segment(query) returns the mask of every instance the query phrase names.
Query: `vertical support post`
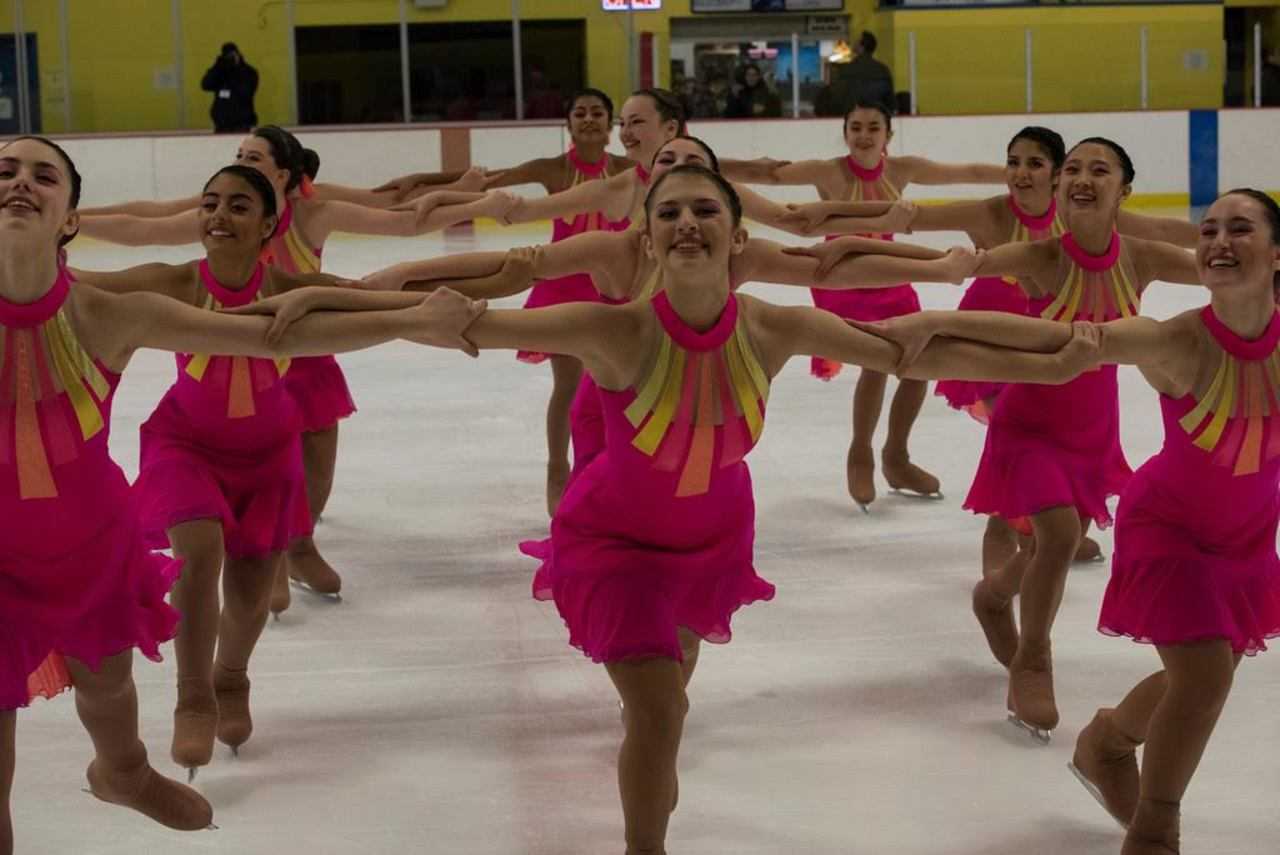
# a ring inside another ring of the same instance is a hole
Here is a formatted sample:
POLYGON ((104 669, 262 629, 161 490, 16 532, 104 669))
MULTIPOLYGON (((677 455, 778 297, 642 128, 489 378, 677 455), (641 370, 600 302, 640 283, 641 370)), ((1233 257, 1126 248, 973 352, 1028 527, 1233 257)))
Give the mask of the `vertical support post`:
POLYGON ((300 123, 300 118, 295 19, 295 0, 285 0, 287 52, 287 58, 289 81, 289 124, 296 126, 300 123))
POLYGON ((908 35, 909 88, 911 103, 910 113, 916 116, 919 112, 919 103, 917 69, 917 44, 915 31, 910 31, 908 35))
POLYGON ((637 88, 638 61, 634 15, 634 8, 628 3, 625 29, 628 53, 628 92, 633 91, 637 88))
POLYGON ((1262 105, 1262 70, 1264 61, 1262 37, 1263 33, 1261 21, 1254 24, 1254 57, 1253 80, 1253 106, 1259 109, 1262 105))
POLYGON ((73 118, 69 42, 69 10, 68 6, 69 0, 60 0, 59 12, 60 26, 60 50, 62 70, 63 92, 64 133, 73 131, 73 118))
POLYGON ((1149 101, 1149 83, 1148 68, 1149 30, 1148 26, 1141 26, 1140 31, 1140 108, 1144 110, 1148 109, 1149 101))
POLYGON ((31 133, 31 127, 29 101, 29 85, 24 23, 23 18, 23 0, 13 0, 13 8, 16 72, 15 81, 17 89, 17 115, 20 133, 31 133))
POLYGON ((793 31, 791 35, 791 49, 792 63, 791 68, 792 84, 793 118, 799 118, 801 114, 800 109, 800 94, 801 90, 799 73, 800 67, 799 55, 800 49, 800 41, 798 32, 793 31))
POLYGON ((410 69, 410 53, 408 33, 408 21, 407 0, 399 0, 399 42, 401 67, 402 108, 403 122, 407 124, 412 122, 412 103, 410 69))
POLYGON ((520 6, 519 0, 511 0, 512 42, 515 108, 515 115, 517 120, 524 120, 525 105, 523 75, 523 54, 520 6))
POLYGON ((174 80, 176 92, 176 106, 177 128, 186 128, 186 102, 183 39, 183 29, 181 11, 181 0, 171 0, 171 22, 173 33, 173 46, 174 80))
POLYGON ((654 32, 650 41, 651 49, 651 63, 653 83, 655 87, 662 88, 664 85, 662 81, 662 66, 660 63, 660 56, 661 54, 658 33, 654 32))
POLYGON ((1033 55, 1033 38, 1032 31, 1029 26, 1024 32, 1025 78, 1026 112, 1030 113, 1034 112, 1033 55))

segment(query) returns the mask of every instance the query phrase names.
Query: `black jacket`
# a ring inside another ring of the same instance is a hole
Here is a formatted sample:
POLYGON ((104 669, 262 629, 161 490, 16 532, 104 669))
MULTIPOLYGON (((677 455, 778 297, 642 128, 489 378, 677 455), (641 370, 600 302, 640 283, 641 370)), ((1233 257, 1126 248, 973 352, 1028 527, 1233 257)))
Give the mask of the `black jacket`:
POLYGON ((259 77, 257 71, 244 60, 238 63, 228 57, 220 57, 204 75, 201 85, 204 90, 215 94, 211 112, 216 132, 246 131, 257 125, 258 119, 252 102, 257 89, 259 77))

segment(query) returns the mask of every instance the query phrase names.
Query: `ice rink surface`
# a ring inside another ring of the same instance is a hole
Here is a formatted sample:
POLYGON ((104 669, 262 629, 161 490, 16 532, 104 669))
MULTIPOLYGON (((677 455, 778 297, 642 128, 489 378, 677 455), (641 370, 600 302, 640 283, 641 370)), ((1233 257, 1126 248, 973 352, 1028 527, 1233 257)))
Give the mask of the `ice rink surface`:
MULTIPOLYGON (((222 745, 196 785, 214 803, 219 830, 183 836, 81 793, 90 747, 68 695, 20 713, 14 810, 19 852, 47 855, 333 854, 594 855, 624 851, 614 758, 622 735, 615 695, 604 671, 573 650, 553 605, 529 598, 533 562, 516 552, 517 541, 545 534, 543 412, 551 384, 549 367, 521 365, 503 351, 472 361, 459 354, 398 344, 342 358, 361 412, 343 424, 336 489, 316 539, 346 580, 338 606, 295 594, 294 607, 266 631, 251 666, 255 734, 236 760, 222 745)), ((1123 835, 1065 769, 1079 728, 1159 664, 1153 649, 1097 634, 1095 625, 1109 564, 1074 567, 1053 638, 1061 727, 1046 748, 1004 722, 1005 679, 970 612, 969 592, 978 575, 981 520, 960 509, 983 442, 983 428, 931 396, 913 435, 913 458, 942 478, 944 502, 881 496, 866 517, 849 502, 843 485, 854 368, 827 385, 809 377, 807 361, 794 360, 774 382, 764 439, 751 457, 758 506, 757 569, 777 586, 777 599, 738 612, 731 645, 703 647, 681 754, 681 801, 668 835, 672 855, 1116 855, 1123 835)), ((1202 855, 1280 852, 1280 650, 1244 662, 1221 722, 1184 804, 1183 852, 1202 855)), ((481 230, 476 236, 403 240, 336 238, 324 250, 327 271, 354 276, 398 260, 542 241, 546 232, 481 230)), ((143 351, 128 369, 115 405, 113 449, 131 476, 136 472, 139 426, 174 377, 172 356, 143 351)), ((175 677, 171 645, 162 665, 136 660, 144 739, 158 768, 179 776, 169 757, 175 677)), ((1121 369, 1123 442, 1134 467, 1158 449, 1162 433, 1155 395, 1133 369, 1121 369)), ((73 265, 96 269, 197 257, 200 249, 137 250, 84 242, 71 245, 73 265)), ((1162 318, 1206 302, 1198 288, 1155 285, 1147 293, 1143 311, 1162 318)), ((918 289, 927 308, 953 307, 961 293, 951 285, 922 285, 918 289)), ((804 289, 751 284, 749 291, 778 302, 808 302, 804 289)))

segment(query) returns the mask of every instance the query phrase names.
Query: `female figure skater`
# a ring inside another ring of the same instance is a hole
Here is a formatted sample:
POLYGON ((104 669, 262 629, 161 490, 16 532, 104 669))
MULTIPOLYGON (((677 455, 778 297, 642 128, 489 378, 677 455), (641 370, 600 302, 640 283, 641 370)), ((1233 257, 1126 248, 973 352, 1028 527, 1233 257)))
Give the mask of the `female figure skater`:
MULTIPOLYGON (((447 200, 474 199, 471 203, 434 207, 435 198, 428 195, 408 210, 381 210, 348 202, 310 198, 304 193, 305 162, 309 157, 293 135, 275 126, 264 126, 241 141, 235 162, 261 171, 274 187, 280 223, 264 250, 264 261, 287 272, 307 274, 320 271, 322 246, 332 232, 410 236, 437 230, 480 216, 501 216, 502 197, 448 195, 447 200)), ((286 382, 302 413, 304 467, 307 473, 307 493, 312 516, 317 519, 324 510, 331 489, 337 448, 338 422, 356 410, 340 367, 331 356, 293 361, 286 382)), ((199 207, 166 217, 147 217, 128 214, 108 214, 82 218, 82 229, 86 235, 128 245, 180 245, 202 240, 199 207)), ((278 614, 289 606, 289 577, 318 593, 335 597, 341 589, 341 578, 320 555, 310 534, 291 545, 273 596, 272 610, 278 614)))
MULTIPOLYGON (((750 477, 743 458, 761 435, 770 380, 793 354, 820 355, 890 371, 898 348, 853 328, 829 313, 806 307, 779 307, 732 292, 731 258, 741 254, 747 242, 740 203, 730 183, 707 169, 686 164, 656 179, 647 199, 643 246, 660 268, 665 289, 652 298, 618 306, 578 303, 530 311, 488 311, 466 331, 474 346, 567 353, 581 359, 599 387, 606 426, 606 447, 569 486, 552 522, 552 556, 547 570, 559 611, 569 627, 571 643, 605 666, 625 705, 625 729, 618 770, 628 853, 664 853, 668 820, 677 798, 676 760, 688 703, 687 689, 702 639, 727 643, 736 609, 773 596, 773 586, 756 574, 752 561, 754 514, 750 477)), ((1011 380, 1064 381, 1095 358, 1091 347, 1067 347, 1052 353, 1025 353, 962 342, 932 342, 913 369, 921 376, 1004 377, 1011 380)), ((318 308, 342 306, 344 289, 312 289, 244 308, 252 312, 283 312, 296 301, 318 308)), ((417 295, 382 294, 388 306, 410 305, 417 295)), ((1043 321, 990 315, 999 323, 1037 326, 1043 321)))
POLYGON ((6 547, 0 559, 0 765, 0 855, 12 855, 13 839, 9 802, 15 767, 16 710, 27 705, 34 692, 48 696, 70 684, 75 687, 77 711, 94 744, 95 757, 87 772, 90 791, 100 799, 132 808, 167 826, 188 831, 207 827, 213 815, 208 802, 193 790, 153 771, 138 735, 137 695, 131 675, 133 647, 156 659, 159 645, 173 636, 179 615, 163 601, 180 565, 146 550, 128 482, 107 451, 111 402, 122 372, 135 349, 197 350, 263 357, 344 351, 403 336, 426 343, 452 341, 481 307, 448 292, 416 311, 367 313, 341 318, 319 315, 304 320, 273 346, 265 344, 267 322, 199 310, 153 294, 116 295, 74 283, 59 262, 60 247, 76 234, 80 178, 71 160, 58 146, 40 137, 22 137, 0 148, 0 385, 0 527, 6 547))
MULTIPOLYGON (((890 113, 884 105, 873 103, 858 103, 844 116, 844 139, 849 153, 838 158, 792 162, 775 168, 769 183, 813 185, 823 200, 895 201, 909 184, 1002 183, 1005 179, 1004 169, 992 164, 944 164, 913 156, 889 156, 886 149, 893 136, 890 113)), ((910 461, 907 440, 927 393, 927 384, 916 380, 900 381, 890 408, 888 434, 880 459, 890 488, 928 497, 939 496, 939 479, 910 461)), ((851 497, 865 512, 876 497, 873 435, 880 416, 887 378, 883 373, 863 369, 855 388, 853 404, 853 434, 846 465, 847 485, 851 497)), ((854 293, 836 293, 815 286, 813 293, 814 304, 849 319, 877 320, 921 310, 919 300, 909 283, 854 293)), ((821 379, 831 380, 841 366, 813 361, 812 372, 821 379)))
MULTIPOLYGON (((1010 718, 1046 742, 1059 720, 1053 689, 1050 636, 1072 558, 1077 553, 1086 519, 1104 527, 1112 522, 1106 499, 1120 494, 1131 474, 1119 442, 1118 390, 1114 366, 1104 366, 1063 386, 1017 385, 1004 388, 993 407, 982 458, 964 507, 977 513, 1001 516, 1026 536, 1017 554, 976 584, 972 604, 995 659, 1010 669, 1009 703, 1010 718), (1021 592, 1021 634, 1013 619, 1012 597, 1021 592)), ((1015 277, 1029 295, 1029 313, 1066 324, 1078 319, 1097 322, 1137 316, 1142 293, 1151 281, 1198 284, 1193 255, 1169 244, 1117 234, 1117 209, 1130 192, 1135 170, 1125 149, 1105 138, 1088 138, 1069 151, 1062 176, 1068 233, 1056 239, 1005 244, 981 255, 976 275, 1015 277)), ((837 259, 839 240, 813 251, 837 259)))
MULTIPOLYGON (((1158 394, 1166 434, 1163 448, 1136 472, 1121 496, 1116 522, 1116 551, 1099 621, 1100 632, 1155 645, 1163 668, 1139 683, 1114 709, 1101 709, 1078 738, 1071 768, 1114 818, 1129 829, 1121 855, 1178 855, 1180 803, 1227 699, 1240 658, 1266 649, 1266 640, 1280 635, 1280 559, 1275 548, 1280 514, 1280 424, 1276 401, 1280 399, 1280 208, 1267 194, 1242 188, 1219 197, 1206 213, 1195 258, 1198 275, 1210 294, 1210 304, 1161 321, 1135 316, 1100 324, 1098 356, 1103 363, 1136 365, 1158 394), (1141 773, 1134 753, 1145 742, 1141 773)), ((912 350, 928 340, 928 331, 896 329, 893 322, 876 331, 912 350)), ((1021 343, 1032 348, 1051 348, 1067 340, 1065 326, 1021 343)), ((934 317, 931 331, 952 332, 952 317, 934 317)))

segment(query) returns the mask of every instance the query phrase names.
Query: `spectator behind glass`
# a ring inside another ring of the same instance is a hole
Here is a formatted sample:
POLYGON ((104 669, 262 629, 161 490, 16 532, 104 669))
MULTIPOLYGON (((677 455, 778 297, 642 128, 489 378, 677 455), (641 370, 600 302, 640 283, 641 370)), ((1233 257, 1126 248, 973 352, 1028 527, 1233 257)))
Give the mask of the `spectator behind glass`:
POLYGON ((729 97, 724 116, 727 118, 753 118, 780 117, 782 113, 781 98, 769 87, 757 65, 748 63, 743 70, 743 86, 729 97))
POLYGON ((203 77, 201 85, 203 90, 214 93, 214 100, 210 112, 216 133, 246 133, 259 124, 253 101, 258 87, 259 77, 257 71, 245 61, 237 46, 231 42, 223 43, 220 55, 203 77))
POLYGON ((1273 47, 1268 53, 1262 69, 1261 78, 1261 106, 1272 107, 1280 106, 1280 47, 1273 47))
POLYGON ((815 101, 815 114, 822 116, 843 116, 857 103, 873 103, 890 105, 894 103, 894 85, 891 71, 885 64, 875 59, 874 54, 878 44, 876 36, 864 30, 853 47, 855 59, 846 65, 837 65, 832 68, 833 81, 820 92, 815 101))

